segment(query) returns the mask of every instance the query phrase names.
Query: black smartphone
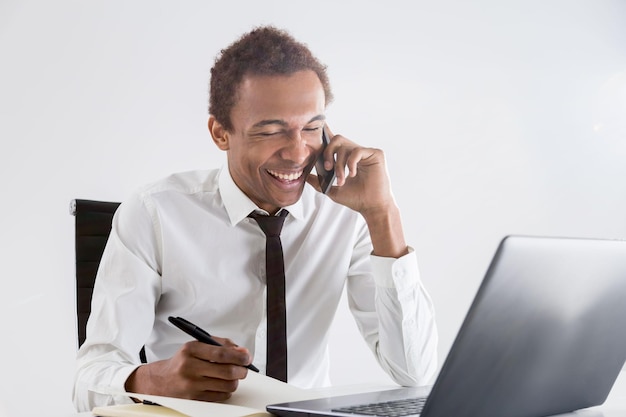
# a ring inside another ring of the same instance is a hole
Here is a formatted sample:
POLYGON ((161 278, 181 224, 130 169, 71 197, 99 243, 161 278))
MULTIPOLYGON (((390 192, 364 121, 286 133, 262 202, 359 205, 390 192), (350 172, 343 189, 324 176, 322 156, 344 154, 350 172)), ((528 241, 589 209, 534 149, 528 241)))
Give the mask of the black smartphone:
POLYGON ((326 129, 324 127, 322 130, 322 150, 319 155, 315 165, 321 190, 325 194, 327 194, 331 187, 335 179, 335 171, 334 167, 329 171, 325 170, 324 165, 324 161, 323 152, 326 148, 329 142, 328 137, 326 133, 326 129))

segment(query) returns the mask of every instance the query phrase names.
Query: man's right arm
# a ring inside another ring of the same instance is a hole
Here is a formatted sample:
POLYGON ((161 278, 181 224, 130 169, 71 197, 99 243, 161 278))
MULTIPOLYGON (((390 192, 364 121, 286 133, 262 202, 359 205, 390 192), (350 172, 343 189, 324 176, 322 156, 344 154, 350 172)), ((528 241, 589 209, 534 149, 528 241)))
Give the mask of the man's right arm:
POLYGON ((97 406, 131 401, 125 397, 115 397, 97 393, 105 388, 123 392, 126 379, 141 364, 138 355, 152 330, 156 303, 160 295, 160 263, 158 245, 153 224, 148 213, 137 196, 120 206, 114 217, 111 232, 100 265, 94 287, 90 317, 87 326, 87 339, 78 352, 73 399, 78 411, 88 411, 97 406))
POLYGON ((244 348, 237 347, 227 339, 220 339, 224 347, 211 346, 196 341, 185 343, 173 356, 144 365, 140 364, 138 353, 149 337, 152 331, 161 291, 161 261, 158 222, 153 221, 156 217, 146 209, 143 203, 136 197, 121 205, 114 218, 113 227, 100 266, 94 289, 92 309, 87 328, 87 339, 78 353, 73 398, 78 411, 90 411, 93 407, 118 403, 127 403, 131 401, 127 396, 116 397, 100 393, 104 390, 113 390, 214 401, 227 399, 237 387, 238 380, 247 376, 247 370, 244 366, 251 363, 250 353, 244 348))

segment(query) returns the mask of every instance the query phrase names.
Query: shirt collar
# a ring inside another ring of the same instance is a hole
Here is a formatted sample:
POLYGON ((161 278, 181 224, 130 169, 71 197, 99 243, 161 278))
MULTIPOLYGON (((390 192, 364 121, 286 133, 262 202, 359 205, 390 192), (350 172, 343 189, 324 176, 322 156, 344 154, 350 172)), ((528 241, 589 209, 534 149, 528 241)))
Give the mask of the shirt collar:
MULTIPOLYGON (((219 191, 225 208, 230 220, 232 226, 234 226, 247 217, 251 212, 256 211, 266 212, 256 206, 242 190, 236 185, 229 172, 227 165, 224 165, 220 171, 219 176, 219 191)), ((299 199, 295 204, 283 208, 289 210, 289 215, 299 220, 303 219, 304 215, 303 208, 302 199, 299 199)))

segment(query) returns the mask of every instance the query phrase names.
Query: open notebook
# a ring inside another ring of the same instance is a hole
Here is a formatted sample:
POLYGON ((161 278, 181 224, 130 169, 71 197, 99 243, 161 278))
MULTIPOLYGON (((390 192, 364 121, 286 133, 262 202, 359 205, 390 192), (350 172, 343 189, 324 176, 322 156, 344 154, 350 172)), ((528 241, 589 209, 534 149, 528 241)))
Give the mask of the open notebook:
MULTIPOLYGON (((234 417, 273 416, 266 411, 266 404, 288 401, 296 401, 322 397, 330 393, 339 394, 377 390, 382 387, 378 384, 363 384, 339 387, 331 387, 312 390, 303 390, 264 375, 253 372, 249 372, 247 377, 240 381, 238 389, 229 400, 223 403, 215 403, 181 399, 177 398, 119 392, 112 391, 106 387, 95 390, 102 393, 114 395, 131 396, 140 400, 148 400, 161 406, 149 405, 139 403, 97 407, 92 410, 93 416, 112 417, 205 417, 209 416, 234 417)), ((393 389, 395 386, 387 386, 382 389, 393 389)))
POLYGON ((271 416, 265 409, 266 405, 275 402, 309 399, 316 396, 315 392, 299 389, 267 376, 253 372, 249 372, 246 378, 241 381, 237 390, 230 399, 223 403, 215 403, 141 394, 112 392, 104 388, 96 391, 110 394, 128 396, 141 400, 149 401, 160 405, 131 404, 97 407, 92 410, 93 415, 106 417, 131 417, 135 416, 148 417, 179 417, 183 416, 198 417, 214 416, 227 417, 271 416))

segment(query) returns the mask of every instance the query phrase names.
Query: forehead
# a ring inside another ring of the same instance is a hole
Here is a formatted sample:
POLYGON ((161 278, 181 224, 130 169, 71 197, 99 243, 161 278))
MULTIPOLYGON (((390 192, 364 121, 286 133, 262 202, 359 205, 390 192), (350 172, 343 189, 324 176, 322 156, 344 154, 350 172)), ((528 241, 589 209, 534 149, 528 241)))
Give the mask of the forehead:
POLYGON ((232 110, 231 118, 234 125, 244 128, 264 120, 282 120, 289 124, 297 124, 304 123, 316 116, 324 113, 325 103, 325 96, 322 84, 315 72, 307 70, 287 75, 246 75, 240 85, 238 91, 236 103, 232 110))

